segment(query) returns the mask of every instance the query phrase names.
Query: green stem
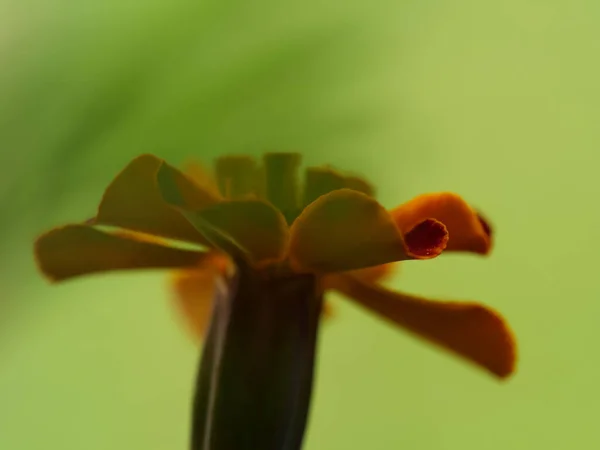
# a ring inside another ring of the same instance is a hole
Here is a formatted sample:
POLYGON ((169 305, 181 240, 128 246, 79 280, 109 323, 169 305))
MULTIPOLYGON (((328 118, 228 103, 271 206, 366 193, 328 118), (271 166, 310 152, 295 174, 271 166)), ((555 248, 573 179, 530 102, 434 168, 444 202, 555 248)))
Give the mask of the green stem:
POLYGON ((239 263, 237 274, 229 281, 226 295, 218 294, 197 380, 191 450, 297 450, 301 448, 308 415, 312 388, 316 341, 323 296, 317 290, 315 278, 309 275, 268 276, 239 263))

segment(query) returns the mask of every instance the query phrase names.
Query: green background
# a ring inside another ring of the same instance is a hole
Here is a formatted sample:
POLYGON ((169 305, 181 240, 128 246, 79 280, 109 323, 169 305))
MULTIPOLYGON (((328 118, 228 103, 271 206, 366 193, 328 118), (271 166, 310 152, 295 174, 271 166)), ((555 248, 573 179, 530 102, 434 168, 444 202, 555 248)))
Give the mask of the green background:
POLYGON ((600 442, 595 419, 600 412, 597 246, 600 86, 600 3, 596 0, 460 0, 347 2, 343 1, 134 1, 0 0, 0 448, 4 450, 170 450, 187 448, 190 393, 199 350, 180 328, 171 307, 164 273, 100 275, 51 287, 36 273, 30 252, 33 237, 48 227, 92 216, 104 186, 135 155, 151 151, 177 164, 191 157, 208 162, 217 154, 301 150, 308 164, 328 163, 363 174, 377 184, 380 201, 389 208, 422 192, 449 190, 459 193, 489 216, 498 233, 491 258, 456 255, 405 265, 392 281, 393 287, 440 298, 479 299, 505 313, 520 341, 517 375, 504 384, 377 320, 343 299, 332 296, 338 314, 322 331, 316 393, 306 448, 310 450, 383 449, 464 450, 597 448, 600 442))

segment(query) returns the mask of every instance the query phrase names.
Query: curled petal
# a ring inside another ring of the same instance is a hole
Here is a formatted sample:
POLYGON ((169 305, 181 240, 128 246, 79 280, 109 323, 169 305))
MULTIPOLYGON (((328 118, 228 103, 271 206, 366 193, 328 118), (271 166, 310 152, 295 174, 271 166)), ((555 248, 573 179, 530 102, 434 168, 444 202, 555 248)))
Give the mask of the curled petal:
POLYGON ((281 260, 285 255, 287 248, 289 236, 289 232, 286 221, 282 214, 271 205, 260 200, 237 200, 222 202, 206 208, 198 209, 183 196, 169 166, 163 165, 158 174, 157 179, 162 196, 166 202, 179 210, 194 227, 216 246, 233 257, 244 257, 257 264, 272 260, 281 260))
POLYGON ((339 275, 333 280, 334 288, 373 312, 420 337, 430 341, 476 364, 501 378, 507 377, 514 371, 516 355, 515 341, 511 331, 502 317, 492 310, 480 304, 456 302, 440 302, 387 290, 380 286, 365 283, 349 275, 339 275))
POLYGON ((477 213, 477 217, 480 224, 484 232, 490 239, 490 241, 493 237, 493 229, 491 225, 487 219, 480 213, 477 213))
POLYGON ((321 196, 304 210, 291 227, 290 260, 293 268, 300 272, 329 272, 353 270, 408 259, 428 259, 439 255, 445 246, 447 236, 444 224, 432 219, 424 220, 407 233, 404 238, 388 212, 370 196, 351 189, 340 189, 321 196))
POLYGON ((204 257, 204 253, 167 247, 154 243, 106 233, 84 225, 69 225, 54 229, 39 237, 35 243, 35 254, 37 262, 42 272, 54 281, 60 281, 82 275, 108 271, 149 268, 183 268, 197 265, 204 257))
MULTIPOLYGON (((156 184, 156 175, 163 161, 152 155, 141 155, 132 161, 113 181, 106 190, 93 223, 101 225, 109 225, 156 235, 168 238, 198 243, 206 243, 202 237, 187 220, 163 201, 156 184)), ((173 174, 186 198, 197 206, 205 206, 216 203, 219 199, 209 192, 192 182, 185 175, 173 168, 173 174)))
POLYGON ((429 218, 424 220, 416 225, 404 235, 405 245, 410 255, 417 259, 428 259, 439 255, 446 247, 448 240, 448 232, 444 224, 434 219, 429 218))
POLYGON ((453 193, 443 192, 421 195, 401 205, 390 211, 395 222, 402 231, 406 232, 426 218, 434 218, 445 224, 450 236, 446 251, 468 251, 486 255, 491 250, 491 229, 488 223, 459 196, 453 193))

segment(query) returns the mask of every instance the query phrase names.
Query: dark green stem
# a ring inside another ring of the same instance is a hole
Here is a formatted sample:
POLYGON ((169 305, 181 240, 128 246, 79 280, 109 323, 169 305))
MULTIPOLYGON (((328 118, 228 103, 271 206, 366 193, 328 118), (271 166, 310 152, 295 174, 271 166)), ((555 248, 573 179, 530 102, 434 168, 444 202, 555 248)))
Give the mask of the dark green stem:
POLYGON ((322 304, 322 295, 317 290, 315 278, 309 275, 267 275, 240 264, 236 275, 228 281, 226 290, 218 294, 197 380, 191 450, 297 450, 301 448, 310 405, 317 333, 322 304))

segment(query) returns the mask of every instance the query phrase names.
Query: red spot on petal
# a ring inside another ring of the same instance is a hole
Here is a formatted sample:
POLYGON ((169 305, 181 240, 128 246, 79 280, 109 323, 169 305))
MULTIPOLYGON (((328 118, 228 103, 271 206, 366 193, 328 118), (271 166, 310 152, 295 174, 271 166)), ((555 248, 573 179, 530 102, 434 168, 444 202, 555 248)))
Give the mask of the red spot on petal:
POLYGON ((403 237, 410 253, 417 258, 431 258, 440 254, 446 247, 449 237, 448 232, 444 224, 434 219, 427 219, 414 227, 403 237))

